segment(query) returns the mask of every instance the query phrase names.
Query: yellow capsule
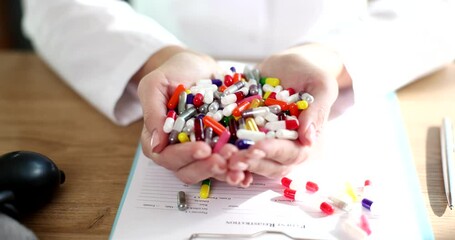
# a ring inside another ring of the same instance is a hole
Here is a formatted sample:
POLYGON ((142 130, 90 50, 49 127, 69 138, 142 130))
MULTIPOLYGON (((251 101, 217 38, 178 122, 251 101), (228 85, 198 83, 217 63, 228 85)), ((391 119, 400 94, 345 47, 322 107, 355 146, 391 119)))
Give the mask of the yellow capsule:
POLYGON ((192 93, 191 92, 191 90, 189 89, 187 89, 184 91, 188 94, 192 93))
POLYGON ((263 100, 261 99, 253 99, 251 102, 251 103, 248 109, 251 109, 256 108, 262 105, 263 104, 263 100))
POLYGON ((246 125, 246 129, 248 130, 255 131, 259 131, 258 127, 254 119, 250 117, 245 120, 246 125))
POLYGON ((179 139, 180 143, 189 142, 190 140, 188 136, 189 135, 184 132, 180 132, 178 135, 178 141, 179 139))
POLYGON ((297 101, 296 103, 299 110, 304 110, 308 108, 308 102, 304 100, 299 100, 301 101, 297 101))
POLYGON ((263 96, 263 99, 266 99, 270 96, 271 92, 272 91, 266 91, 263 96))
POLYGON ((210 191, 211 180, 209 179, 204 179, 206 180, 202 181, 200 191, 200 197, 203 199, 207 199, 209 197, 210 191))
POLYGON ((359 199, 357 194, 352 185, 348 182, 345 184, 346 188, 346 192, 349 197, 354 201, 352 202, 358 202, 359 199))
POLYGON ((275 87, 280 84, 280 80, 277 78, 268 77, 265 79, 265 83, 270 85, 274 87, 275 87))

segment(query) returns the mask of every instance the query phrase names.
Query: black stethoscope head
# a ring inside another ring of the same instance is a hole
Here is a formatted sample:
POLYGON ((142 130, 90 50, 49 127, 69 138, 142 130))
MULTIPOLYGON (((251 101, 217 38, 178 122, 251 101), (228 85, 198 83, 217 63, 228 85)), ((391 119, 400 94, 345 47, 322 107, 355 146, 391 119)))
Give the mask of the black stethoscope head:
POLYGON ((55 163, 47 157, 39 153, 28 151, 14 151, 0 156, 0 211, 16 218, 22 215, 37 209, 50 201, 60 184, 65 183, 65 175, 63 171, 59 170, 55 163))

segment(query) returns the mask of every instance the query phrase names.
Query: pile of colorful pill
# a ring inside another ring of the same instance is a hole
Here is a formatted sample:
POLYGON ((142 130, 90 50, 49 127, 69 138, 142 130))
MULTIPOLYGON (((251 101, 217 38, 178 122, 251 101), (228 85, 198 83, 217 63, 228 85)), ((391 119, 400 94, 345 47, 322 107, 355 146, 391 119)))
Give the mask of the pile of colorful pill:
POLYGON ((216 78, 199 80, 196 85, 186 88, 182 84, 177 87, 167 104, 168 112, 162 131, 169 134, 169 144, 183 143, 190 141, 204 141, 211 145, 215 153, 227 142, 234 144, 240 149, 246 149, 257 141, 266 138, 274 138, 294 140, 298 138, 297 130, 299 126, 299 122, 297 118, 301 111, 306 109, 315 100, 309 93, 299 92, 291 88, 283 89, 278 78, 268 77, 261 77, 258 70, 245 67, 243 73, 236 72, 235 68, 231 67, 230 72, 216 78))
MULTIPOLYGON (((353 187, 348 181, 344 187, 334 194, 326 192, 318 195, 319 187, 315 182, 306 180, 294 180, 287 177, 283 177, 280 182, 284 187, 283 193, 284 197, 292 200, 301 202, 306 205, 311 207, 313 210, 317 209, 326 215, 331 215, 335 213, 337 209, 341 209, 344 213, 348 213, 358 206, 357 210, 358 210, 365 211, 376 216, 378 214, 376 204, 373 205, 371 189, 371 184, 370 180, 366 180, 361 187, 353 187)), ((362 239, 371 234, 371 229, 369 225, 368 219, 365 214, 358 214, 358 211, 357 212, 357 218, 352 217, 346 218, 341 226, 343 231, 350 236, 356 239, 362 239)), ((354 216, 355 214, 350 215, 354 216)))

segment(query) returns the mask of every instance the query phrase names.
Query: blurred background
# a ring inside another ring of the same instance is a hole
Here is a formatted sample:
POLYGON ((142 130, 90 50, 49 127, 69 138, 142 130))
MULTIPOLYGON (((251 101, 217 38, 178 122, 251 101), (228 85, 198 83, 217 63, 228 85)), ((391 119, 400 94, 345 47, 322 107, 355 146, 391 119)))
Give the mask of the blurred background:
POLYGON ((21 2, 20 0, 0 0, 0 50, 6 50, 10 49, 19 50, 32 50, 32 46, 25 36, 23 35, 21 27, 21 19, 22 15, 21 2))

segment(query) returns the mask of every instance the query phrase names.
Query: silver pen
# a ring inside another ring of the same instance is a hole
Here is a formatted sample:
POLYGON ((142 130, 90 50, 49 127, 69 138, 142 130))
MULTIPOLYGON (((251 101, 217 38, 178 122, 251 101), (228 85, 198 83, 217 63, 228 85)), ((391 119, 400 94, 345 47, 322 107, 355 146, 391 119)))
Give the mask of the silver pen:
POLYGON ((454 201, 453 195, 455 192, 455 187, 453 171, 455 170, 453 164, 454 143, 452 123, 448 117, 444 117, 442 123, 440 134, 441 138, 441 151, 442 167, 444 183, 445 191, 447 198, 448 204, 451 210, 453 209, 453 199, 454 201))

